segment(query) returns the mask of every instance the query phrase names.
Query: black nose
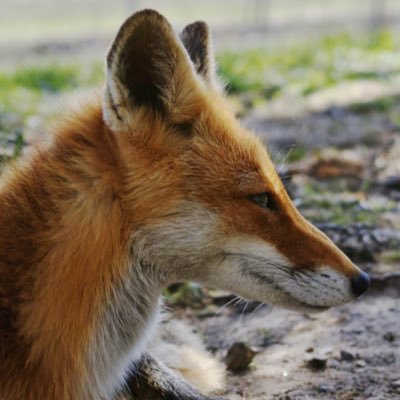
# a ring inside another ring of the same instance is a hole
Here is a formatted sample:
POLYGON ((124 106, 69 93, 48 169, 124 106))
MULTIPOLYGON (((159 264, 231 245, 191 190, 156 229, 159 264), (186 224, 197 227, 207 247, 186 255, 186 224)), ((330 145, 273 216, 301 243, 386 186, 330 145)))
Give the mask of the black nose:
POLYGON ((369 288, 370 284, 370 279, 368 274, 364 272, 361 272, 360 274, 352 278, 351 279, 351 285, 353 292, 357 297, 361 295, 369 288))

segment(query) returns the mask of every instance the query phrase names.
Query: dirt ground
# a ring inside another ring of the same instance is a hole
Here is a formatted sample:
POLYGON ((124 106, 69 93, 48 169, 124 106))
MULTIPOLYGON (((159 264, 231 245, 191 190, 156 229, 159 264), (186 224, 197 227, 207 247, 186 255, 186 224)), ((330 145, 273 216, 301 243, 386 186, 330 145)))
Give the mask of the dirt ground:
POLYGON ((254 349, 257 353, 249 369, 245 372, 229 374, 228 387, 225 397, 232 400, 269 399, 291 400, 314 399, 400 399, 400 352, 399 348, 400 336, 400 317, 399 300, 394 296, 386 294, 374 294, 363 298, 351 304, 345 305, 318 315, 303 315, 265 305, 255 312, 249 312, 232 308, 223 312, 219 316, 197 321, 201 331, 205 332, 209 348, 216 351, 217 355, 223 359, 228 348, 235 342, 245 342, 254 349))

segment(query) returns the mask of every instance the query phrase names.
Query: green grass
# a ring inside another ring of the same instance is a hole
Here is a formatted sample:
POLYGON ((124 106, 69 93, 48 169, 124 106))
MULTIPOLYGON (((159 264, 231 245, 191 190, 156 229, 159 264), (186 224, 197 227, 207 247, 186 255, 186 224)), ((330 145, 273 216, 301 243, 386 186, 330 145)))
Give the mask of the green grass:
POLYGON ((304 158, 307 154, 307 152, 305 148, 299 145, 298 145, 290 149, 290 150, 287 154, 286 159, 285 161, 289 164, 291 163, 300 161, 304 159, 304 158))
POLYGON ((387 263, 400 263, 400 250, 395 250, 391 251, 388 251, 382 254, 381 256, 381 260, 387 263))
MULTIPOLYGON (((74 63, 66 64, 60 64, 51 62, 40 65, 25 66, 17 68, 13 71, 0 72, 0 133, 14 129, 13 124, 9 124, 10 117, 13 113, 20 121, 22 125, 29 116, 36 114, 41 103, 46 97, 57 95, 79 88, 83 88, 95 85, 102 81, 103 77, 102 64, 97 62, 82 65, 74 63)), ((14 121, 15 117, 10 119, 14 121)))
POLYGON ((17 157, 21 152, 24 142, 24 128, 28 118, 38 113, 41 104, 47 99, 75 89, 89 87, 100 83, 103 78, 102 64, 98 62, 92 62, 84 64, 72 63, 62 64, 49 61, 38 65, 34 65, 19 67, 11 71, 0 71, 0 146, 6 148, 13 147, 13 157, 17 157))
POLYGON ((86 86, 99 82, 102 75, 101 66, 97 63, 82 66, 74 63, 68 64, 49 63, 42 65, 34 65, 25 67, 21 67, 12 72, 0 72, 0 89, 3 94, 5 90, 12 91, 16 89, 21 88, 31 91, 38 92, 48 92, 55 93, 76 88, 81 85, 86 86))
MULTIPOLYGON (((351 187, 346 179, 335 178, 328 181, 320 181, 313 179, 309 179, 302 185, 300 199, 298 206, 304 216, 314 223, 328 222, 338 224, 347 225, 350 221, 353 223, 362 223, 371 226, 383 224, 382 215, 389 211, 393 212, 396 208, 396 202, 387 199, 384 203, 377 203, 369 201, 359 201, 357 198, 347 197, 340 194, 353 193, 356 189, 351 187)), ((367 190, 367 184, 363 183, 364 187, 358 190, 367 190)))
POLYGON ((305 200, 299 207, 304 216, 314 223, 328 222, 343 225, 347 225, 350 221, 353 223, 361 223, 372 226, 377 224, 379 221, 380 213, 376 210, 364 210, 357 201, 333 201, 327 198, 314 198, 305 200))
POLYGON ((34 96, 39 95, 58 94, 62 92, 69 91, 79 87, 85 87, 94 85, 99 83, 103 78, 102 64, 98 62, 94 62, 81 64, 76 63, 62 64, 55 62, 48 62, 43 64, 19 67, 12 71, 0 71, 0 107, 6 108, 8 104, 12 104, 14 95, 18 100, 18 92, 22 92, 34 96))
POLYGON ((342 81, 373 79, 385 80, 400 74, 400 49, 391 32, 383 31, 372 34, 368 37, 357 38, 345 33, 320 39, 313 43, 302 44, 276 49, 259 49, 242 52, 222 52, 218 57, 220 72, 226 81, 229 91, 233 93, 240 93, 248 91, 264 91, 269 97, 278 95, 283 91, 288 89, 306 96, 324 88, 332 86, 342 81))
MULTIPOLYGON (((227 83, 228 90, 232 93, 252 92, 247 101, 252 106, 287 93, 305 96, 334 85, 340 82, 354 80, 388 80, 400 77, 400 48, 391 32, 377 32, 369 37, 356 38, 346 33, 319 39, 314 43, 300 44, 294 46, 233 52, 222 52, 217 57, 221 74, 227 83)), ((43 60, 38 64, 18 66, 13 70, 0 71, 0 145, 12 141, 15 146, 15 154, 18 154, 23 142, 23 129, 28 118, 38 113, 41 104, 48 99, 70 91, 100 84, 104 78, 102 60, 84 62, 72 59, 65 63, 43 60)), ((370 103, 354 104, 352 111, 359 113, 372 111, 391 112, 394 120, 400 120, 398 112, 390 110, 398 103, 397 98, 382 98, 370 103)), ((292 161, 299 160, 305 156, 300 148, 290 155, 292 161)))
MULTIPOLYGON (((259 49, 240 52, 222 52, 217 57, 221 73, 231 92, 259 91, 265 98, 272 98, 279 95, 284 88, 293 87, 305 95, 343 80, 366 79, 387 79, 393 75, 400 74, 400 49, 391 33, 386 31, 373 34, 366 38, 357 39, 345 33, 320 39, 311 44, 303 44, 275 49, 259 49)), ((64 64, 48 62, 43 64, 20 67, 10 72, 0 72, 0 105, 11 96, 15 90, 23 89, 30 92, 41 93, 56 93, 71 90, 77 87, 88 86, 101 82, 103 75, 102 62, 94 62, 81 65, 76 62, 64 64)))
POLYGON ((28 90, 52 92, 57 92, 77 87, 78 67, 70 65, 65 66, 55 65, 50 65, 52 66, 40 67, 34 66, 20 69, 11 74, 5 75, 0 75, 0 87, 5 88, 22 87, 28 90))
MULTIPOLYGON (((260 98, 269 99, 277 97, 287 90, 307 95, 345 80, 366 79, 387 79, 400 73, 400 50, 391 33, 386 31, 373 34, 366 38, 355 38, 346 33, 320 39, 315 42, 280 48, 251 50, 240 52, 222 52, 217 57, 222 77, 226 80, 228 89, 231 93, 258 92, 260 98)), ((50 61, 35 65, 19 67, 14 71, 0 72, 0 112, 17 110, 23 114, 32 114, 42 97, 51 94, 56 94, 82 87, 92 86, 101 82, 103 78, 102 62, 87 62, 81 65, 77 62, 59 63, 50 61)))
POLYGON ((163 296, 169 304, 179 305, 180 304, 189 304, 193 305, 197 303, 201 303, 203 298, 203 293, 201 288, 198 284, 190 282, 185 283, 173 285, 163 290, 163 296))
POLYGON ((356 113, 361 114, 369 113, 374 111, 387 113, 391 111, 394 107, 398 105, 400 101, 400 96, 386 96, 374 100, 366 102, 354 103, 349 106, 349 110, 356 113))

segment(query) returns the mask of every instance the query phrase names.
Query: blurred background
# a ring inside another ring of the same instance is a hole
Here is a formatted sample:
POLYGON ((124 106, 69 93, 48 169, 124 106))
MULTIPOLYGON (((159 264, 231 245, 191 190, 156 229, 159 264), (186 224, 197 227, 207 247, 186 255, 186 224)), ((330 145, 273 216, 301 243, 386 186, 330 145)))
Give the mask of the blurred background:
POLYGON ((238 47, 252 47, 262 45, 271 45, 274 40, 280 45, 284 39, 306 38, 343 31, 364 32, 384 28, 395 28, 400 18, 400 3, 395 0, 336 0, 328 3, 321 0, 221 0, 217 1, 205 0, 201 1, 191 0, 164 0, 160 1, 150 0, 116 0, 111 4, 104 0, 77 0, 52 2, 48 0, 3 0, 1 6, 1 46, 34 45, 67 41, 70 46, 73 40, 84 42, 90 40, 109 39, 125 17, 135 11, 145 8, 154 8, 167 15, 170 21, 178 28, 182 28, 189 18, 203 19, 209 22, 218 36, 215 41, 217 45, 229 46, 234 49, 238 47), (230 39, 224 37, 228 32, 230 39), (237 43, 236 38, 242 39, 237 43))
POLYGON ((248 303, 229 294, 191 284, 174 286, 165 291, 166 301, 174 313, 187 320, 201 333, 207 345, 231 369, 226 396, 232 399, 400 399, 400 164, 400 2, 395 0, 218 0, 165 0, 161 1, 105 0, 0 0, 0 165, 5 165, 37 142, 46 139, 46 123, 62 115, 62 105, 103 82, 103 60, 107 47, 121 24, 132 12, 145 8, 155 8, 166 16, 178 31, 188 23, 201 19, 208 22, 213 34, 219 73, 226 85, 229 103, 243 124, 264 138, 294 201, 304 215, 323 230, 357 263, 372 275, 372 287, 368 294, 358 301, 317 316, 305 316, 252 302, 248 303))

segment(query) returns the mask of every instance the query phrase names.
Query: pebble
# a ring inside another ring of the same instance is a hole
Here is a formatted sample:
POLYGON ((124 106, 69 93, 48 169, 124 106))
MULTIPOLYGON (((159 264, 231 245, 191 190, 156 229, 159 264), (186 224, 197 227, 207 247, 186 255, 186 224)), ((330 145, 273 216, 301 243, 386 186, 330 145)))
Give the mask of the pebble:
POLYGON ((316 387, 316 389, 321 393, 335 393, 335 388, 326 384, 322 384, 316 387))
POLYGON ((307 351, 305 352, 310 353, 314 352, 314 348, 312 347, 310 347, 305 350, 307 351))
POLYGON ((356 358, 355 357, 352 353, 345 351, 341 350, 343 351, 340 351, 340 360, 345 361, 351 362, 352 361, 356 358))
POLYGON ((241 372, 247 369, 253 360, 258 351, 253 350, 250 346, 242 342, 235 342, 228 350, 225 361, 227 366, 227 369, 233 372, 241 372))
POLYGON ((398 388, 400 388, 400 379, 398 380, 396 380, 392 382, 393 387, 398 388))
POLYGON ((306 362, 306 367, 312 371, 315 372, 325 371, 327 364, 327 358, 321 357, 313 357, 306 362))
POLYGON ((391 190, 400 190, 400 176, 389 176, 383 183, 383 185, 386 189, 391 190))
POLYGON ((393 342, 395 339, 395 334, 392 332, 388 332, 383 335, 383 337, 384 339, 389 342, 393 342))
POLYGON ((366 366, 366 362, 363 360, 359 360, 356 362, 356 366, 362 368, 366 366))

